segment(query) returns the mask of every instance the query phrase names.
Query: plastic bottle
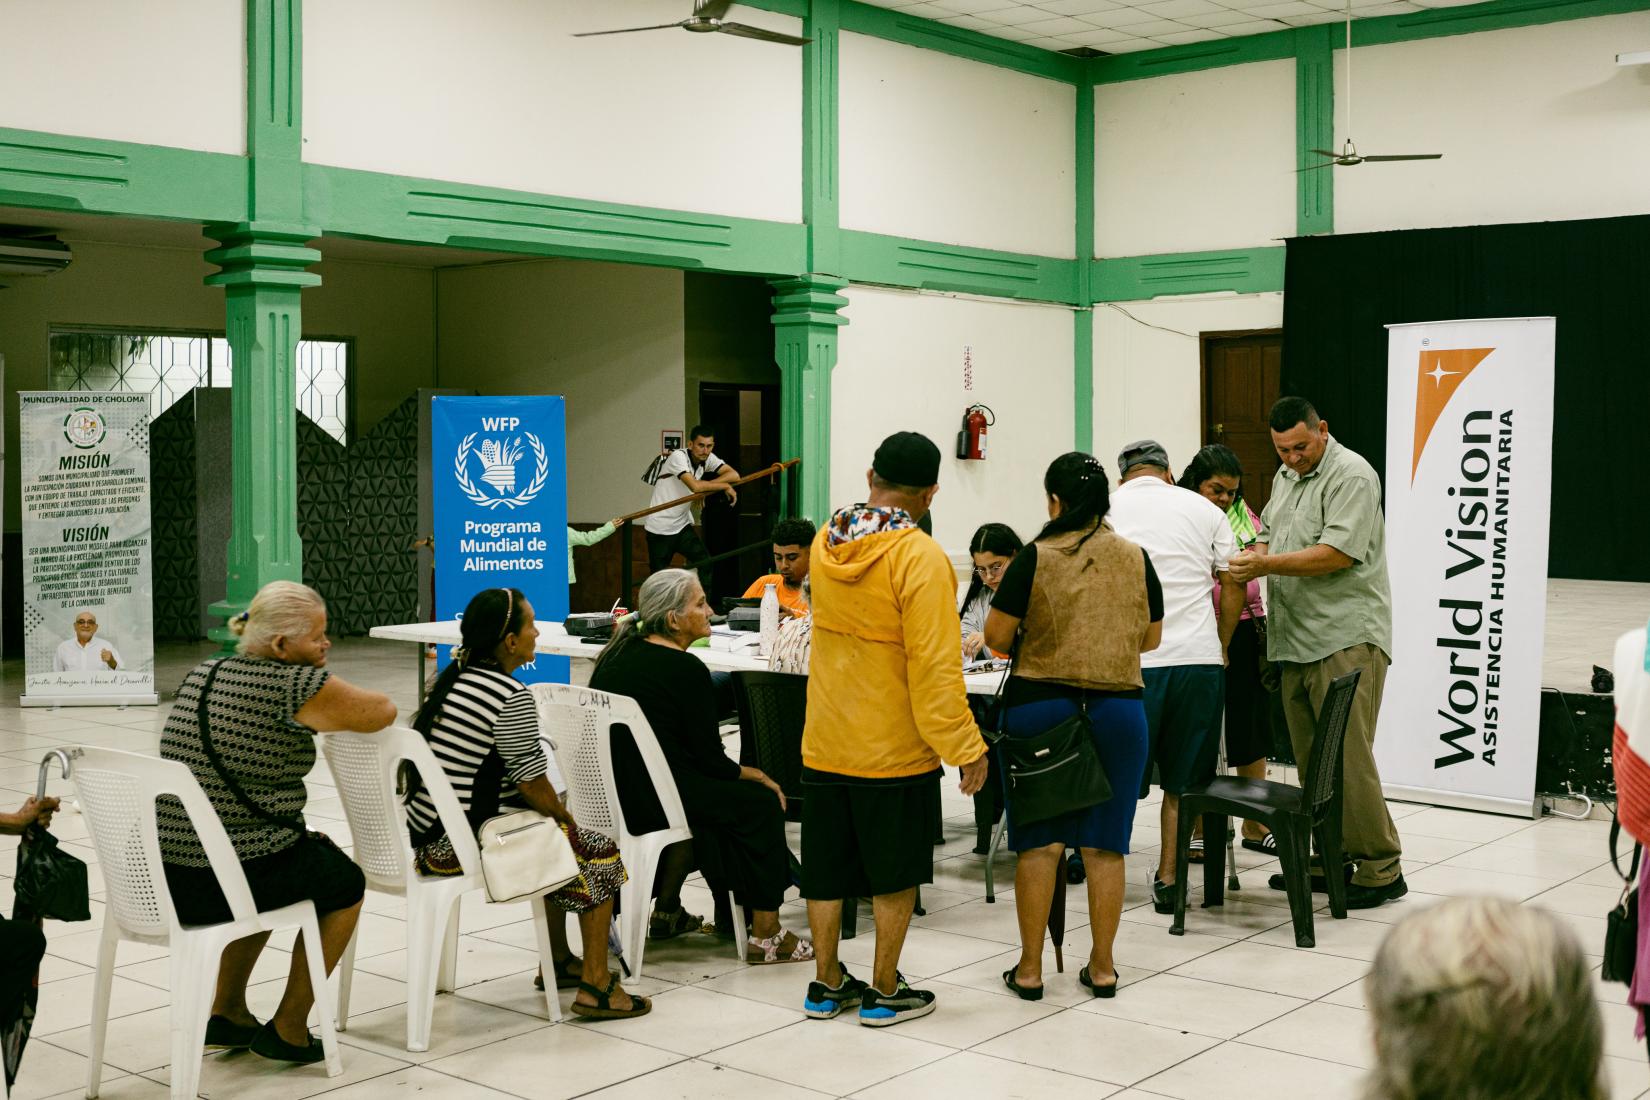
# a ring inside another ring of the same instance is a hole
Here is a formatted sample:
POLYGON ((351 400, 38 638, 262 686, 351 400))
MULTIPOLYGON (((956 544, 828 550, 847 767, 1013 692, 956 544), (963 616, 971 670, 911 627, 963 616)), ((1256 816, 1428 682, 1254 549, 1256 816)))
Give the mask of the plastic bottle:
POLYGON ((779 604, 775 584, 769 583, 765 585, 760 607, 759 625, 760 629, 759 651, 762 656, 769 656, 772 652, 777 640, 779 625, 779 604))

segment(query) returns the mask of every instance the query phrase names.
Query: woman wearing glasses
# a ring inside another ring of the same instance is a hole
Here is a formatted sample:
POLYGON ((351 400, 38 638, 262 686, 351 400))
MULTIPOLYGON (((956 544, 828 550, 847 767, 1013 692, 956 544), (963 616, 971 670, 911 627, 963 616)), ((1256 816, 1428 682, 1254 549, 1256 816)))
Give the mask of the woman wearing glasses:
POLYGON ((1022 547, 1022 541, 1010 526, 999 523, 987 523, 978 528, 969 543, 973 566, 970 582, 960 610, 962 626, 962 649, 965 662, 976 659, 985 647, 984 623, 1004 571, 1022 547))
MULTIPOLYGON (((961 605, 962 657, 965 664, 991 654, 986 651, 983 630, 993 597, 1009 564, 1022 547, 1022 541, 1012 528, 1003 523, 987 523, 978 528, 969 543, 973 566, 969 585, 961 605)), ((1002 813, 1002 795, 1000 783, 993 777, 973 797, 976 832, 975 854, 988 856, 993 828, 1002 813)), ((982 698, 970 695, 970 705, 982 726, 986 719, 982 698)))

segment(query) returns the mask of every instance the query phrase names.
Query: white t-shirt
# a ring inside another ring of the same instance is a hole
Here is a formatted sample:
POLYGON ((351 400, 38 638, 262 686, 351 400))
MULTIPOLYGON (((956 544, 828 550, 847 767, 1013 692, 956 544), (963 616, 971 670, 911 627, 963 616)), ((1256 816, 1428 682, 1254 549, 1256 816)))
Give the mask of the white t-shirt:
POLYGON ((55 653, 53 669, 59 672, 84 672, 111 671, 109 667, 101 658, 102 651, 107 648, 118 666, 122 662, 118 650, 102 636, 96 634, 85 647, 81 647, 77 638, 71 637, 60 644, 55 653))
POLYGON ((1143 668, 1223 663, 1214 605, 1208 594, 1216 573, 1224 571, 1239 548, 1224 512, 1201 495, 1152 477, 1140 477, 1122 484, 1113 492, 1108 520, 1117 533, 1146 549, 1162 586, 1164 605, 1162 641, 1156 650, 1140 655, 1143 668))
MULTIPOLYGON (((693 492, 681 479, 682 474, 689 474, 699 481, 714 476, 725 465, 713 452, 699 468, 693 468, 687 448, 678 448, 669 455, 661 468, 653 487, 650 507, 691 496, 693 492)), ((691 525, 693 520, 690 502, 684 500, 678 507, 666 509, 645 517, 643 526, 647 532, 657 535, 672 535, 691 525)))

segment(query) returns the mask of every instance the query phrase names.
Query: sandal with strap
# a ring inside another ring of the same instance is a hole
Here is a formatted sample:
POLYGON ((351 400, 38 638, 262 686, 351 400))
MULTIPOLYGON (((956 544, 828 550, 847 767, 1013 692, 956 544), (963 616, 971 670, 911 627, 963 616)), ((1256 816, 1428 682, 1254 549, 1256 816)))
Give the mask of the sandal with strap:
POLYGON ((803 962, 813 960, 815 953, 811 941, 800 938, 790 931, 782 931, 777 935, 765 938, 752 938, 748 939, 746 961, 753 965, 761 965, 792 962, 803 962), (781 951, 789 947, 788 954, 781 951))
POLYGON ((1188 862, 1199 864, 1204 863, 1205 846, 1203 838, 1200 836, 1191 838, 1188 848, 1188 862))
MULTIPOLYGON (((583 968, 582 959, 577 956, 570 956, 564 962, 556 967, 556 989, 561 990, 575 988, 579 985, 583 968)), ((544 991, 544 980, 542 971, 535 976, 534 987, 536 991, 544 991)))
POLYGON ((575 999, 570 1008, 575 1015, 594 1020, 627 1019, 643 1016, 651 1012, 651 1004, 648 998, 632 994, 630 998, 633 1006, 629 1009, 616 1009, 611 1004, 612 995, 619 986, 619 976, 613 973, 606 989, 600 989, 588 983, 580 982, 578 988, 580 992, 588 993, 598 1001, 595 1005, 584 1004, 575 999))
POLYGON ((702 931, 705 919, 686 911, 685 907, 679 907, 673 912, 654 911, 649 922, 649 939, 655 941, 672 939, 682 935, 702 931))
POLYGON ((1241 846, 1245 849, 1275 856, 1277 852, 1277 841, 1275 835, 1269 831, 1259 838, 1255 839, 1244 837, 1241 842, 1241 846))

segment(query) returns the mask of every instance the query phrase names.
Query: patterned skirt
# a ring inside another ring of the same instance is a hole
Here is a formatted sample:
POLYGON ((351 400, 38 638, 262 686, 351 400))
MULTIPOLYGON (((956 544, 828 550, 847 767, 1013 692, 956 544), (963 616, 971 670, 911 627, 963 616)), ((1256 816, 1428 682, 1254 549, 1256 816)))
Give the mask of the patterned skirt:
MULTIPOLYGON (((570 833, 564 824, 562 830, 569 840, 579 867, 579 876, 547 896, 547 900, 559 909, 571 913, 586 912, 615 897, 628 877, 615 842, 604 834, 581 827, 570 833)), ((415 851, 415 865, 420 874, 436 876, 454 876, 463 873, 449 838, 444 836, 415 851)))

